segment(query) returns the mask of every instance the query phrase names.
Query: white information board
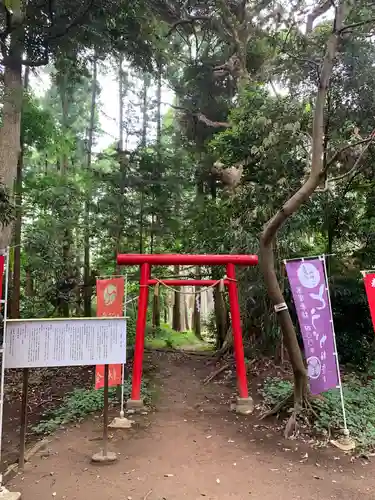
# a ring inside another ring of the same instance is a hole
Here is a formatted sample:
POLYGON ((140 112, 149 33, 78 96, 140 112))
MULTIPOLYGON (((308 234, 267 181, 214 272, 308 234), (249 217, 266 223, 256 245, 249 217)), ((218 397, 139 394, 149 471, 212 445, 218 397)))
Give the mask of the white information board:
POLYGON ((27 368, 111 364, 122 364, 126 362, 126 318, 105 318, 44 319, 8 320, 6 327, 5 339, 5 368, 27 368))

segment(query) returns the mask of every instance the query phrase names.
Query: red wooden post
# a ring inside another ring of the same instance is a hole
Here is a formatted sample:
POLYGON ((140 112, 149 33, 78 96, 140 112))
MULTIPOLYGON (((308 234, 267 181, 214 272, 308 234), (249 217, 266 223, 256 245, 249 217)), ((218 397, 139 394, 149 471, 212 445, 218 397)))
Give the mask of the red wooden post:
POLYGON ((237 377, 238 388, 240 396, 242 399, 248 398, 248 393, 246 369, 243 344, 239 303, 235 267, 233 264, 227 264, 227 276, 230 280, 228 286, 230 308, 234 345, 234 351, 236 363, 237 377))
POLYGON ((127 406, 129 409, 143 406, 140 395, 141 389, 141 384, 144 346, 148 299, 148 282, 150 275, 150 266, 147 262, 140 265, 140 287, 138 303, 138 313, 136 327, 135 349, 134 356, 131 399, 127 402, 127 406))

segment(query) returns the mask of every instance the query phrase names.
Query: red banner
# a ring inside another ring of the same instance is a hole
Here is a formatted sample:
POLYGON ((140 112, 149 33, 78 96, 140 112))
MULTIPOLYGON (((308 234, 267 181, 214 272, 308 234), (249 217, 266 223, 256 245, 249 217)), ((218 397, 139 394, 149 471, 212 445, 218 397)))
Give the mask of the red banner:
POLYGON ((364 278, 364 282, 367 296, 370 310, 371 317, 373 325, 375 332, 375 273, 370 273, 372 274, 367 274, 364 278))
MULTIPOLYGON (((5 259, 4 255, 0 255, 0 301, 2 298, 2 292, 3 282, 3 278, 5 263, 5 259)), ((1 312, 1 308, 0 306, 0 310, 1 312)))
MULTIPOLYGON (((96 284, 97 290, 97 317, 106 317, 110 316, 119 317, 123 315, 124 286, 125 284, 124 278, 113 278, 109 279, 97 280, 96 284)), ((122 381, 122 365, 113 364, 109 366, 109 387, 120 385, 122 381)), ((97 365, 96 368, 95 385, 95 389, 100 389, 104 387, 104 365, 97 365)))

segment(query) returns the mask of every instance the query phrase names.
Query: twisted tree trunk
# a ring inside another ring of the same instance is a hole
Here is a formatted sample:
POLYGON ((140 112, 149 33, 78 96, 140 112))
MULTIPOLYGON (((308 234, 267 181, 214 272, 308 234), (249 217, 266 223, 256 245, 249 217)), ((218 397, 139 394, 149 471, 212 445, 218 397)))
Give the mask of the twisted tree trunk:
MULTIPOLYGON (((343 23, 345 18, 345 0, 340 0, 336 8, 334 26, 327 43, 326 50, 321 70, 313 120, 312 143, 312 155, 310 175, 305 183, 301 187, 266 224, 260 237, 260 263, 269 297, 274 306, 286 304, 276 275, 273 244, 279 230, 290 217, 309 199, 326 175, 326 169, 323 164, 324 142, 324 111, 328 89, 343 23)), ((294 374, 294 411, 293 418, 295 423, 295 415, 302 407, 307 391, 307 374, 301 352, 298 345, 295 329, 289 312, 286 308, 277 312, 277 317, 279 322, 294 374)))

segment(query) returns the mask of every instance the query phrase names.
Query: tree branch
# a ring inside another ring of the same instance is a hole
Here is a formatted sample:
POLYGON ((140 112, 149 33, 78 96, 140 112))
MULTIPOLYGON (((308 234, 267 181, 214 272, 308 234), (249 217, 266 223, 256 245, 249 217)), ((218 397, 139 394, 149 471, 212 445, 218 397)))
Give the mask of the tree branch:
POLYGON ((374 130, 369 138, 365 140, 360 142, 360 144, 367 143, 356 160, 352 168, 347 172, 341 175, 331 179, 327 179, 327 184, 341 180, 348 176, 349 176, 356 172, 357 169, 365 154, 369 148, 373 141, 375 137, 375 130, 374 130))
POLYGON ((375 130, 374 130, 369 137, 366 138, 356 142, 352 144, 348 144, 336 151, 332 158, 327 162, 326 170, 334 163, 343 152, 351 148, 353 148, 363 144, 366 144, 373 141, 375 137, 375 130))
POLYGON ((202 113, 200 112, 196 112, 192 111, 187 108, 179 106, 174 105, 170 105, 172 108, 178 111, 182 111, 194 117, 195 117, 201 122, 208 126, 216 128, 230 128, 231 126, 232 125, 228 122, 224 122, 216 121, 211 120, 202 113))
POLYGON ((49 0, 48 3, 49 18, 51 23, 51 26, 54 26, 54 0, 49 0))
POLYGON ((232 14, 227 4, 226 0, 218 0, 221 7, 221 18, 222 22, 232 36, 233 40, 235 44, 238 56, 240 56, 243 48, 241 42, 236 24, 236 18, 232 14))
POLYGON ((363 26, 367 24, 375 23, 375 18, 371 18, 371 19, 366 20, 351 24, 343 27, 339 32, 340 33, 344 33, 355 28, 363 26))
POLYGON ((181 19, 173 23, 173 24, 166 35, 166 39, 167 38, 180 26, 186 25, 188 24, 192 24, 197 21, 210 21, 212 17, 208 16, 190 16, 183 19, 181 19))
POLYGON ((306 34, 310 33, 311 32, 313 28, 313 24, 316 19, 327 12, 332 6, 332 4, 331 0, 322 0, 318 6, 307 16, 306 25, 306 34))
POLYGON ((48 65, 49 61, 49 59, 48 55, 45 55, 44 57, 35 61, 34 61, 30 59, 26 59, 21 61, 21 64, 25 66, 32 67, 39 67, 48 65))
POLYGON ((305 63, 311 65, 316 68, 319 68, 320 66, 321 65, 317 62, 313 60, 305 58, 302 58, 289 53, 289 52, 284 51, 284 54, 291 58, 291 59, 295 60, 299 62, 305 63))
MULTIPOLYGON (((341 0, 337 6, 334 24, 334 29, 328 40, 326 51, 323 61, 319 82, 319 87, 316 99, 312 133, 313 142, 312 147, 311 172, 311 177, 315 178, 320 175, 323 169, 323 165, 324 149, 323 145, 324 131, 324 111, 329 83, 333 68, 334 61, 336 54, 338 43, 339 34, 338 33, 342 26, 345 13, 345 0, 341 0)), ((326 12, 327 8, 322 12, 326 12)))
POLYGON ((199 112, 200 113, 195 113, 194 115, 198 120, 202 122, 208 126, 218 128, 230 128, 231 126, 230 122, 225 122, 213 121, 208 118, 203 114, 199 112))
POLYGON ((89 11, 92 6, 94 0, 88 0, 87 4, 82 6, 78 11, 76 16, 65 26, 59 30, 51 31, 44 39, 44 43, 47 43, 49 41, 54 40, 58 38, 64 37, 70 30, 78 25, 85 17, 89 12, 89 11))

